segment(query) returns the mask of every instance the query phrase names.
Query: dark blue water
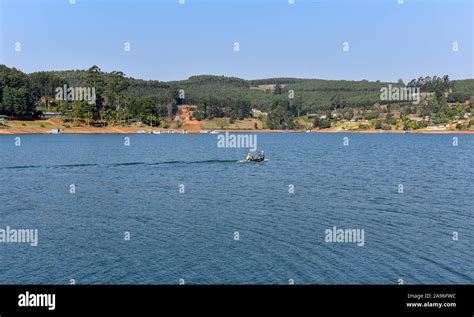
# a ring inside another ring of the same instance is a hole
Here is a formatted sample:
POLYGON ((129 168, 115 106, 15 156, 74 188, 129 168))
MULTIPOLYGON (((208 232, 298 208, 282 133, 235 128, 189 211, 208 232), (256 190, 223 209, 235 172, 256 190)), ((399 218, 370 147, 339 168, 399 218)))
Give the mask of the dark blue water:
POLYGON ((68 284, 72 278, 81 284, 177 284, 181 278, 187 283, 246 283, 287 284, 290 278, 296 283, 335 284, 396 284, 400 278, 407 284, 474 283, 474 135, 286 134, 258 134, 258 145, 265 150, 270 161, 262 164, 236 162, 246 156, 246 149, 218 149, 216 135, 130 135, 132 145, 124 146, 124 135, 22 135, 21 146, 15 146, 15 136, 0 136, 0 228, 38 228, 39 245, 0 243, 0 284, 27 283, 68 284), (325 229, 339 227, 365 229, 365 246, 359 247, 353 243, 325 243, 325 229), (70 194, 70 184, 76 184, 76 194, 70 194), (349 146, 343 146, 343 137, 349 137, 349 146), (453 147, 453 137, 458 137, 459 145, 453 147), (125 231, 130 232, 130 241, 124 239, 125 231), (398 184, 403 184, 404 192, 398 193, 398 184), (453 240, 453 231, 458 232, 459 240, 453 240), (289 184, 294 185, 294 194, 289 193, 289 184), (182 183, 186 193, 178 192, 182 183), (240 241, 233 240, 238 230, 240 241))

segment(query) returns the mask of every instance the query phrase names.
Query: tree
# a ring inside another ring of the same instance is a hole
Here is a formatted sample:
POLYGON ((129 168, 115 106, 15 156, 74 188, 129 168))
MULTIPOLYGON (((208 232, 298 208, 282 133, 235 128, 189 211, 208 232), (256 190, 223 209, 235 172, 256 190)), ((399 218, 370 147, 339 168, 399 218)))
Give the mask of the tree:
POLYGON ((395 125, 397 121, 395 117, 394 118, 393 114, 388 113, 386 116, 385 121, 386 124, 390 126, 391 125, 395 125))
POLYGON ((95 106, 90 104, 86 101, 74 101, 72 102, 73 106, 72 113, 71 113, 73 117, 78 119, 87 123, 87 125, 90 125, 91 120, 95 117, 96 117, 96 112, 97 110, 95 106))
POLYGON ((342 108, 345 106, 345 102, 341 95, 337 94, 338 95, 333 95, 331 98, 331 105, 334 110, 337 110, 338 108, 342 108))
POLYGON ((317 115, 314 119, 313 124, 314 127, 317 128, 323 129, 330 128, 331 126, 331 120, 327 118, 320 119, 317 115))
POLYGON ((282 91, 282 87, 281 87, 280 83, 277 83, 274 88, 273 94, 276 95, 281 95, 282 91))
POLYGON ((43 96, 45 100, 45 107, 49 110, 50 102, 51 98, 54 98, 56 94, 56 88, 60 87, 61 88, 67 83, 58 76, 52 73, 44 72, 36 72, 29 75, 29 81, 31 85, 32 94, 37 101, 43 96))
POLYGON ((450 93, 447 98, 447 102, 454 103, 458 102, 460 103, 464 103, 467 99, 468 101, 470 96, 469 93, 457 92, 452 92, 454 93, 450 93))
POLYGON ((124 94, 127 90, 130 85, 128 81, 124 76, 124 72, 114 71, 109 74, 107 78, 106 93, 107 98, 110 106, 116 109, 120 109, 120 101, 122 97, 123 99, 124 94))
POLYGON ((354 111, 351 109, 349 109, 343 113, 343 117, 344 119, 349 120, 353 119, 354 115, 354 111))
POLYGON ((35 111, 35 99, 31 89, 29 80, 27 75, 14 68, 9 68, 3 65, 0 65, 0 99, 1 103, 0 108, 0 114, 5 114, 10 116, 23 117, 31 117, 35 111))
POLYGON ((95 89, 96 99, 95 107, 98 111, 101 107, 102 108, 104 96, 105 85, 104 74, 98 66, 94 65, 87 70, 85 75, 85 79, 84 83, 89 87, 95 89))
POLYGON ((440 110, 440 105, 437 99, 438 98, 431 98, 428 102, 427 104, 426 111, 427 112, 422 115, 428 115, 438 113, 440 110))
POLYGON ((295 99, 293 103, 292 107, 295 111, 298 118, 299 118, 304 104, 303 97, 300 95, 298 95, 295 99))
POLYGON ((271 129, 294 129, 296 126, 293 115, 288 109, 288 101, 282 102, 278 101, 274 103, 272 111, 270 111, 267 117, 267 126, 271 129))
POLYGON ((449 76, 447 75, 445 75, 442 77, 443 85, 444 90, 449 92, 449 89, 452 88, 452 84, 449 79, 449 76))
POLYGON ((374 124, 374 129, 382 129, 382 122, 380 120, 376 120, 374 124))
POLYGON ((10 115, 14 115, 15 99, 15 92, 14 88, 6 87, 4 87, 2 92, 3 92, 2 104, 1 105, 0 113, 10 115))
POLYGON ((203 115, 201 111, 199 110, 197 110, 193 112, 193 118, 199 121, 201 121, 203 119, 203 115))
POLYGON ((173 102, 176 105, 180 105, 184 103, 184 98, 181 98, 180 90, 176 84, 174 84, 169 87, 169 94, 170 98, 173 102))
POLYGON ((1 106, 0 112, 4 113, 11 116, 24 117, 31 117, 35 109, 31 92, 28 88, 24 87, 17 88, 5 87, 3 90, 2 108, 1 106))
POLYGON ((365 115, 365 119, 369 120, 378 119, 378 118, 380 114, 379 110, 374 110, 372 111, 368 111, 365 115))

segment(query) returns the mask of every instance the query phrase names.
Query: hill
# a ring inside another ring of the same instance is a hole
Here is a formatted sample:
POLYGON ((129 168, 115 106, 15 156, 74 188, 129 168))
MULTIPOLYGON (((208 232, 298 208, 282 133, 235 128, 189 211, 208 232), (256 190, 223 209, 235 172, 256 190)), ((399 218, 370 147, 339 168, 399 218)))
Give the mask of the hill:
MULTIPOLYGON (((403 114, 430 115, 437 118, 447 118, 453 114, 447 105, 457 103, 468 104, 474 95, 474 79, 458 80, 450 81, 448 76, 421 77, 411 81, 407 86, 419 88, 426 95, 436 95, 436 105, 427 98, 418 105, 414 105, 410 100, 393 101, 381 100, 381 89, 388 87, 404 88, 408 87, 402 82, 395 83, 363 80, 359 81, 283 78, 249 80, 233 77, 206 75, 193 76, 185 80, 173 81, 144 80, 128 77, 120 71, 104 72, 96 65, 86 70, 47 71, 28 74, 0 64, 0 114, 18 118, 38 118, 46 111, 56 111, 64 114, 67 120, 79 120, 87 123, 112 124, 137 121, 157 127, 176 117, 179 105, 195 105, 196 109, 191 115, 198 120, 220 118, 228 118, 230 123, 252 117, 252 108, 269 114, 266 118, 261 118, 270 129, 293 129, 301 124, 295 118, 305 116, 325 116, 329 119, 351 119, 356 115, 376 119, 389 105, 399 117, 403 114), (69 88, 93 88, 94 103, 64 93, 63 98, 58 98, 56 89, 64 87, 69 88)), ((467 113, 471 110, 462 108, 458 113, 467 113)))

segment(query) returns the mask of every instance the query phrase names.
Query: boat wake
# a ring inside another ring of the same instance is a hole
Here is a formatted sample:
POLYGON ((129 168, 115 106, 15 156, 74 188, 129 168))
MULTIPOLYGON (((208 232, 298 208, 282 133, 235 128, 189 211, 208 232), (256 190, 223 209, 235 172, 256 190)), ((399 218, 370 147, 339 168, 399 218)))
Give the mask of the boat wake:
POLYGON ((89 167, 112 167, 131 166, 142 165, 146 166, 165 165, 177 165, 200 164, 218 164, 235 163, 241 161, 231 160, 202 160, 198 161, 173 161, 151 162, 125 162, 121 163, 99 164, 78 164, 56 165, 35 165, 13 166, 1 167, 0 170, 5 169, 16 169, 20 170, 27 169, 36 169, 40 168, 53 169, 72 168, 89 167))
POLYGON ((200 161, 168 161, 153 163, 147 164, 150 165, 154 165, 173 164, 204 164, 223 163, 234 163, 237 161, 233 160, 204 160, 200 161))

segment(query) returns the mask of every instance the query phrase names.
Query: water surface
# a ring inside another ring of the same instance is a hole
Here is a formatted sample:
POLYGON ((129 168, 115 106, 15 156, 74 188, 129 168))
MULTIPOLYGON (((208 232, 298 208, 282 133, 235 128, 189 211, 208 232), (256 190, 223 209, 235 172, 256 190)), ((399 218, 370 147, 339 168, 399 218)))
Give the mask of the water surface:
POLYGON ((400 278, 407 284, 474 283, 474 188, 474 135, 313 134, 305 133, 262 134, 258 136, 258 147, 264 149, 270 161, 263 164, 237 163, 246 156, 246 149, 218 149, 216 135, 130 135, 132 145, 124 146, 124 135, 22 135, 21 146, 15 146, 15 136, 0 136, 0 228, 38 228, 40 245, 0 243, 0 284, 66 284, 72 279, 81 284, 176 284, 182 278, 188 283, 239 284, 287 284, 290 278, 296 283, 327 284, 396 284, 400 278), (353 243, 325 243, 325 230, 334 226, 341 228, 360 228, 365 230, 365 246, 359 247, 353 243), (70 194, 70 184, 76 184, 76 194, 70 194), (453 231, 459 232, 459 241, 452 240, 453 231), (349 146, 343 146, 343 137, 349 137, 349 146), (453 146, 453 137, 459 137, 459 146, 453 146), (130 232, 130 242, 124 239, 124 232, 130 232), (234 232, 239 232, 240 241, 234 241, 234 232), (294 193, 289 193, 289 185, 294 185, 294 193), (403 185, 403 193, 398 193, 399 184, 403 185))

